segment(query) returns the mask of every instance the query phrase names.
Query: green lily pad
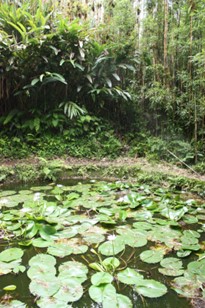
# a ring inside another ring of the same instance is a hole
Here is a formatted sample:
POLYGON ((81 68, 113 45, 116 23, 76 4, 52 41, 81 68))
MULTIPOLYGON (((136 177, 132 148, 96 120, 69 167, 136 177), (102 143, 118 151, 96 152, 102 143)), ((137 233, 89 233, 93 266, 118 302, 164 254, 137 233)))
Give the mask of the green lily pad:
POLYGON ((22 302, 18 300, 12 300, 7 303, 5 304, 0 304, 0 308, 26 308, 26 304, 25 304, 22 302))
POLYGON ((92 285, 89 289, 89 294, 92 300, 98 303, 103 303, 103 307, 107 307, 106 302, 109 302, 108 306, 109 308, 111 304, 113 306, 111 307, 116 307, 116 300, 117 302, 116 296, 116 292, 115 287, 111 284, 101 284, 103 285, 96 286, 92 285))
POLYGON ((43 308, 47 307, 52 308, 72 308, 72 306, 67 304, 65 301, 57 299, 58 298, 50 297, 44 297, 40 298, 37 302, 38 307, 43 308))
POLYGON ((162 250, 147 250, 143 252, 140 255, 140 259, 144 262, 154 264, 159 262, 163 259, 164 253, 162 250))
POLYGON ((113 280, 113 276, 108 273, 104 272, 98 272, 100 273, 95 273, 95 274, 91 276, 91 281, 94 286, 98 286, 104 284, 108 284, 112 282, 113 280))
POLYGON ((194 298, 200 296, 200 294, 201 282, 194 278, 190 276, 188 275, 190 274, 183 275, 185 276, 175 278, 172 283, 172 288, 179 294, 185 297, 190 298, 194 298))
POLYGON ((75 261, 67 261, 59 266, 59 278, 64 278, 62 277, 76 279, 81 283, 83 283, 87 278, 88 269, 87 266, 79 262, 75 261))
POLYGON ((29 285, 29 289, 31 293, 35 296, 44 297, 48 297, 54 295, 60 288, 60 282, 57 277, 53 276, 51 280, 46 279, 44 280, 36 278, 37 279, 32 280, 30 284, 29 285))
POLYGON ((64 258, 65 256, 69 256, 73 252, 72 248, 65 243, 54 243, 56 244, 52 244, 52 246, 49 246, 47 250, 47 253, 57 257, 64 258))
POLYGON ((108 241, 107 241, 100 245, 98 249, 100 253, 106 256, 112 256, 117 254, 121 252, 125 249, 125 245, 123 239, 119 236, 118 235, 115 239, 108 241))
POLYGON ((113 257, 108 257, 110 258, 107 258, 102 261, 102 265, 106 268, 107 271, 111 271, 117 268, 118 266, 119 268, 120 262, 117 258, 113 257))
POLYGON ((136 290, 140 295, 151 298, 157 298, 162 296, 167 293, 167 289, 165 285, 155 280, 149 279, 143 279, 145 280, 141 280, 140 283, 136 285, 136 290))
POLYGON ((177 251, 177 257, 183 258, 189 256, 191 253, 191 251, 187 250, 181 250, 177 251))
POLYGON ((139 283, 141 281, 139 280, 145 279, 142 277, 144 276, 140 274, 134 269, 127 267, 126 269, 122 271, 117 274, 118 280, 123 283, 132 285, 135 284, 139 283))
POLYGON ((46 265, 51 267, 55 266, 56 262, 56 259, 54 257, 47 254, 38 254, 34 256, 29 260, 29 265, 32 266, 39 266, 43 265, 44 266, 46 265))
POLYGON ((168 276, 173 276, 177 277, 175 276, 180 276, 184 274, 184 270, 182 269, 176 269, 172 268, 174 269, 168 268, 158 268, 158 271, 162 274, 168 276))
POLYGON ((133 306, 131 301, 128 297, 121 294, 116 294, 117 300, 117 307, 120 308, 132 308, 133 306))
POLYGON ((160 263, 161 266, 168 269, 181 269, 182 267, 182 261, 179 259, 172 257, 167 257, 169 258, 164 258, 160 263))
POLYGON ((0 253, 0 261, 4 262, 8 262, 20 259, 23 255, 24 253, 22 249, 18 248, 9 248, 0 253))
POLYGON ((32 239, 32 245, 35 247, 41 248, 45 248, 53 245, 55 243, 51 241, 47 241, 40 238, 35 238, 37 239, 32 239))
POLYGON ((59 300, 63 300, 65 302, 73 302, 77 301, 82 297, 83 293, 83 288, 79 281, 75 280, 76 279, 61 277, 60 282, 60 286, 59 290, 55 293, 53 297, 59 300))

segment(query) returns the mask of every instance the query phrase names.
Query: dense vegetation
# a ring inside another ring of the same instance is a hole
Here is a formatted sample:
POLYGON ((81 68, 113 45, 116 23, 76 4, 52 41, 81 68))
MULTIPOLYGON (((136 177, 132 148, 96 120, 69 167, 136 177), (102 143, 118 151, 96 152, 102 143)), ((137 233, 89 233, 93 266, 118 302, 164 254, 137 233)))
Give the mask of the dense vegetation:
POLYGON ((142 2, 125 0, 93 2, 73 1, 15 1, 3 0, 0 9, 0 156, 5 157, 25 157, 32 153, 41 156, 69 155, 74 156, 116 156, 126 151, 132 155, 149 155, 155 158, 173 159, 172 151, 187 163, 203 162, 205 105, 204 104, 204 16, 205 6, 203 0, 189 1, 148 0, 142 2))

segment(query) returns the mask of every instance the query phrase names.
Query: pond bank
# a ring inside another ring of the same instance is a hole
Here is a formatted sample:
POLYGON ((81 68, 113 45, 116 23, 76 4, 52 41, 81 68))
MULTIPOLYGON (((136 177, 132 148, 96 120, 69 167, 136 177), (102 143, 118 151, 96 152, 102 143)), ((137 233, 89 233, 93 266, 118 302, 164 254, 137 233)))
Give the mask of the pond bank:
POLYGON ((205 175, 196 174, 191 171, 166 162, 154 163, 149 161, 144 158, 139 158, 119 157, 118 159, 112 160, 106 158, 100 159, 81 159, 70 157, 65 158, 67 159, 58 158, 50 160, 47 160, 43 158, 33 157, 25 160, 2 160, 0 166, 0 179, 1 185, 8 184, 12 182, 29 182, 37 180, 41 180, 58 181, 59 179, 74 178, 94 178, 120 180, 125 180, 157 183, 163 185, 173 185, 181 189, 187 188, 196 191, 203 189, 205 179, 205 175))

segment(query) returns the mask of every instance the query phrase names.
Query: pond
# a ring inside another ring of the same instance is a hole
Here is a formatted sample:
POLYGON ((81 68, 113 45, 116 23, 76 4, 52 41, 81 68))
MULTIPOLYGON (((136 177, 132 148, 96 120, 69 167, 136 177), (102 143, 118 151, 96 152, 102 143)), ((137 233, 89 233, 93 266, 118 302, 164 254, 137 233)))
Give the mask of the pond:
POLYGON ((202 302, 205 295, 203 288, 205 281, 205 255, 204 251, 205 205, 202 200, 169 190, 135 183, 96 181, 79 182, 73 181, 66 181, 59 184, 39 185, 6 188, 1 190, 0 195, 1 215, 0 290, 0 307, 93 307, 118 308, 141 307, 159 308, 192 307, 199 298, 202 302))

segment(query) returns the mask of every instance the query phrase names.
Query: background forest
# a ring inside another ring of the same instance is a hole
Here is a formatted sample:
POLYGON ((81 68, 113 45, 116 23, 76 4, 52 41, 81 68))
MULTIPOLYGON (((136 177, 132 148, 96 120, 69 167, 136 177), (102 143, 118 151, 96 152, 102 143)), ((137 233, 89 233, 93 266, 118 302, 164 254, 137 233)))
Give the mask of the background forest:
POLYGON ((56 1, 34 0, 18 1, 2 0, 0 8, 0 155, 4 158, 8 157, 21 158, 33 154, 45 157, 68 155, 79 157, 98 157, 123 155, 144 156, 154 159, 174 159, 173 153, 187 164, 198 163, 199 170, 204 168, 203 160, 205 128, 205 3, 201 0, 180 0, 176 1, 166 0, 140 0, 56 1))

